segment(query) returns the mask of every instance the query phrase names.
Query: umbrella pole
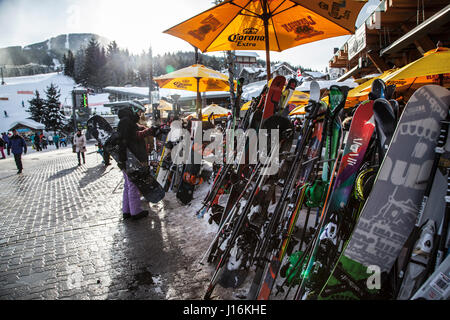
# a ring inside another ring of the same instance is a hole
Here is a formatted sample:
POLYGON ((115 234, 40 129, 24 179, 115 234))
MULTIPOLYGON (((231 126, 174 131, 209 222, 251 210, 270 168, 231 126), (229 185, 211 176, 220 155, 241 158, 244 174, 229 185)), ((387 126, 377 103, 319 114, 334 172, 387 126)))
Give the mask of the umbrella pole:
POLYGON ((266 63, 267 81, 269 82, 271 79, 271 69, 270 54, 270 50, 269 29, 269 17, 267 4, 267 0, 263 0, 263 14, 262 18, 264 23, 265 37, 266 57, 266 63))
POLYGON ((196 105, 197 109, 197 113, 200 121, 202 121, 202 114, 201 101, 201 97, 199 89, 200 83, 200 78, 196 78, 197 82, 197 100, 196 105))

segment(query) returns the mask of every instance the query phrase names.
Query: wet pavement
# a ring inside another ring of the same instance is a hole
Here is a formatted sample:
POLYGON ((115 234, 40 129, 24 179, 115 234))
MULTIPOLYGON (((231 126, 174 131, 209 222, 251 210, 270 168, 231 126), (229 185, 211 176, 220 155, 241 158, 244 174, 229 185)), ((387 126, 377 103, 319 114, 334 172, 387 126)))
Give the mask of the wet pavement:
MULTIPOLYGON (((24 155, 24 174, 16 175, 14 159, 0 160, 0 300, 18 299, 135 300, 195 300, 202 299, 213 271, 212 266, 200 266, 199 261, 209 245, 217 228, 208 224, 207 217, 201 221, 194 216, 209 186, 205 183, 197 193, 192 206, 183 207, 170 192, 163 201, 150 207, 149 217, 139 221, 123 220, 121 216, 122 184, 122 174, 115 165, 105 168, 94 146, 89 145, 85 165, 77 168, 77 160, 70 148, 24 155)), ((234 299, 233 294, 219 288, 214 292, 217 299, 234 299)))

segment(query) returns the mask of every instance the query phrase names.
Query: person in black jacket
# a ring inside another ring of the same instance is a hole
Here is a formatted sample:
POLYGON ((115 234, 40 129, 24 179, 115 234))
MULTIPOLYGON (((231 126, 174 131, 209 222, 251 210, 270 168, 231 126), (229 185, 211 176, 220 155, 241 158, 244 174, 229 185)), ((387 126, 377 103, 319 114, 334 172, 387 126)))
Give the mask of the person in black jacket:
POLYGON ((13 130, 13 135, 9 140, 7 152, 9 156, 11 151, 13 153, 18 171, 17 174, 21 174, 23 170, 22 159, 21 161, 22 153, 26 154, 27 152, 27 146, 25 140, 20 136, 18 134, 17 130, 13 130))
POLYGON ((148 136, 153 136, 158 133, 158 128, 146 128, 138 124, 139 119, 146 109, 143 106, 137 104, 132 107, 120 110, 118 115, 120 120, 118 125, 119 143, 119 159, 118 166, 123 172, 125 181, 124 185, 123 202, 123 218, 125 219, 132 218, 137 220, 148 216, 149 212, 141 209, 141 195, 138 189, 129 179, 125 172, 127 159, 127 150, 128 148, 144 166, 148 166, 148 156, 144 138, 148 136))
POLYGON ((38 131, 35 135, 34 140, 35 148, 37 152, 42 151, 41 145, 41 141, 40 134, 38 131))

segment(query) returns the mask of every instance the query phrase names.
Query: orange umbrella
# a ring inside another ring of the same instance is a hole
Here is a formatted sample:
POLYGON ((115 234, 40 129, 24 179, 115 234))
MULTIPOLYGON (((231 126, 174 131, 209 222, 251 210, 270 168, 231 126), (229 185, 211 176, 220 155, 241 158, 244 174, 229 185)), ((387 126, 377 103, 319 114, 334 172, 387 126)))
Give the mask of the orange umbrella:
POLYGON ((197 111, 200 119, 202 117, 201 113, 200 96, 200 92, 215 91, 229 91, 229 78, 225 75, 217 71, 207 68, 202 65, 197 64, 159 77, 154 79, 161 88, 184 90, 197 92, 197 111))
POLYGON ((281 51, 304 44, 333 37, 352 34, 355 30, 355 23, 361 9, 365 5, 365 1, 349 0, 256 0, 226 0, 218 5, 164 32, 182 39, 204 52, 235 50, 266 50, 267 76, 269 81, 271 77, 270 62, 270 51, 281 51))

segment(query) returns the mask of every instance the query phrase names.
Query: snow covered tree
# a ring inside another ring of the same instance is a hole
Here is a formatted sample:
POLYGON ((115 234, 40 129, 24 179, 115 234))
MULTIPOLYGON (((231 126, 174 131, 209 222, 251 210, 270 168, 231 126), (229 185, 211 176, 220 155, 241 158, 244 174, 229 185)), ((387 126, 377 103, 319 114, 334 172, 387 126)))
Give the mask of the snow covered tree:
POLYGON ((64 74, 67 76, 74 77, 75 69, 75 58, 71 50, 69 50, 67 56, 64 53, 63 60, 64 70, 64 74))
POLYGON ((39 123, 43 123, 45 111, 45 100, 43 100, 40 96, 39 91, 36 90, 35 95, 33 99, 28 101, 30 105, 29 109, 25 111, 31 114, 30 120, 31 119, 39 123))
POLYGON ((84 49, 79 49, 81 50, 78 50, 75 56, 74 63, 74 71, 73 78, 77 84, 83 83, 82 82, 83 71, 85 59, 85 53, 84 49))
POLYGON ((104 49, 100 47, 98 41, 92 38, 89 43, 87 48, 85 54, 84 64, 81 77, 83 85, 89 87, 99 88, 103 87, 105 81, 104 72, 104 67, 106 63, 106 53, 104 49))
POLYGON ((45 111, 43 124, 45 125, 47 130, 57 131, 62 129, 64 125, 64 115, 61 109, 61 104, 59 100, 60 96, 60 91, 57 86, 51 83, 45 92, 47 97, 45 101, 45 105, 44 109, 45 111))

